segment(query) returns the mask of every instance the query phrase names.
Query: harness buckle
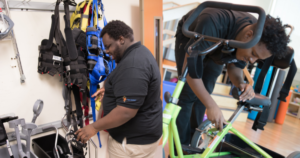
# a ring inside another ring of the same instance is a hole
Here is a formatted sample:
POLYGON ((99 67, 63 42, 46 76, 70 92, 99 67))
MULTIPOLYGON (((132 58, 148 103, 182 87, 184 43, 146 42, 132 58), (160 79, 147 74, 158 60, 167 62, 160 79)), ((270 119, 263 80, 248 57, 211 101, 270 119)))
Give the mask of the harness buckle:
POLYGON ((53 65, 56 66, 60 66, 60 62, 54 61, 53 60, 53 65))

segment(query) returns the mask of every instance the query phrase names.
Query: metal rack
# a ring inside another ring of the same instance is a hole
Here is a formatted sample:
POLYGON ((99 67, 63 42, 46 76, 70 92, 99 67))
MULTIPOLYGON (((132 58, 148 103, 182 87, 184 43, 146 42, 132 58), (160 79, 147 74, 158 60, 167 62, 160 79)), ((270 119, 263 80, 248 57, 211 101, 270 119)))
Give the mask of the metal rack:
MULTIPOLYGON (((24 83, 26 78, 25 77, 22 66, 20 55, 16 39, 14 31, 14 29, 12 29, 10 33, 10 37, 9 37, 5 40, 12 40, 15 54, 15 58, 17 59, 18 66, 20 74, 20 82, 23 83, 24 83)), ((0 0, 3 4, 3 6, 0 5, 5 12, 5 14, 9 17, 10 17, 9 6, 7 0, 0 0)))
MULTIPOLYGON (((31 0, 16 1, 0 0, 0 6, 8 17, 10 17, 10 10, 32 11, 48 11, 53 12, 55 7, 55 1, 54 3, 38 2, 31 2, 31 0)), ((3 39, 3 41, 10 40, 12 40, 15 54, 15 58, 17 61, 20 74, 20 82, 23 83, 24 83, 26 78, 24 73, 22 65, 19 51, 15 35, 14 30, 13 28, 10 33, 10 36, 5 39, 3 39)), ((70 12, 74 12, 76 8, 77 7, 71 6, 70 7, 70 12)), ((59 6, 59 11, 64 11, 64 6, 61 4, 60 8, 59 6)))

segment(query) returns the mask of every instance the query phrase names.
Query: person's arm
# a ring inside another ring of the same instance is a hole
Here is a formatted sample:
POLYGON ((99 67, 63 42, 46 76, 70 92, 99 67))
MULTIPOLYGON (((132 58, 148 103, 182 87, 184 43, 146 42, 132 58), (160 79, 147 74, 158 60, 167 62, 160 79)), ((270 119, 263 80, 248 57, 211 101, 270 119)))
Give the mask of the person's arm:
MULTIPOLYGON (((114 79, 112 85, 113 89, 113 93, 115 97, 115 102, 117 106, 112 109, 107 115, 90 125, 78 130, 75 134, 78 134, 77 140, 79 140, 84 143, 97 133, 97 132, 105 129, 109 129, 113 128, 118 127, 124 124, 134 117, 137 113, 139 109, 144 103, 145 99, 147 95, 148 89, 149 78, 146 71, 142 70, 143 69, 129 67, 122 70, 118 72, 118 76, 122 76, 123 77, 118 77, 114 79)), ((106 104, 102 106, 107 106, 106 104)))
POLYGON ((227 67, 228 75, 232 83, 242 91, 243 91, 242 95, 240 97, 240 101, 242 101, 251 100, 255 95, 254 91, 251 85, 244 83, 243 74, 243 70, 235 65, 234 63, 231 63, 227 65, 227 67))
POLYGON ((89 125, 84 128, 79 129, 75 134, 78 134, 77 139, 78 142, 79 140, 83 143, 85 143, 93 136, 98 132, 105 129, 109 129, 114 128, 120 126, 124 124, 134 117, 135 117, 136 113, 137 113, 138 109, 134 109, 123 107, 125 106, 119 106, 119 105, 115 108, 108 114, 104 117, 89 125))
MULTIPOLYGON (((210 120, 215 126, 221 130, 223 129, 223 124, 227 124, 220 109, 216 103, 210 95, 206 89, 203 83, 202 79, 194 79, 189 76, 189 74, 187 74, 187 78, 186 76, 187 82, 192 90, 199 99, 204 105, 207 109, 207 114, 208 120, 210 120)), ((186 65, 187 61, 188 54, 185 55, 184 64, 182 65, 186 65)))
POLYGON ((228 75, 231 81, 234 85, 234 86, 239 87, 241 83, 242 84, 244 83, 243 76, 243 70, 237 67, 236 67, 234 63, 229 63, 231 64, 227 64, 227 69, 228 75))

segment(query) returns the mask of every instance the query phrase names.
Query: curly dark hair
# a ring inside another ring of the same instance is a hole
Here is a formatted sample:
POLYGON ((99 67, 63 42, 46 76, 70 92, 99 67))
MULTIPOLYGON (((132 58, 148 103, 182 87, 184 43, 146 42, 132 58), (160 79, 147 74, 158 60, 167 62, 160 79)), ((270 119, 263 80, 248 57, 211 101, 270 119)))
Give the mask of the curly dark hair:
POLYGON ((265 24, 264 23, 264 28, 260 41, 261 42, 265 44, 266 44, 267 49, 271 52, 271 54, 279 58, 280 58, 284 57, 286 53, 287 45, 290 41, 290 40, 288 36, 285 31, 285 28, 279 18, 275 18, 267 14, 265 24))
POLYGON ((123 22, 119 20, 114 20, 110 22, 102 29, 100 37, 102 38, 106 33, 111 37, 116 40, 118 40, 122 35, 125 38, 129 38, 131 42, 134 41, 133 32, 133 30, 127 25, 123 22))

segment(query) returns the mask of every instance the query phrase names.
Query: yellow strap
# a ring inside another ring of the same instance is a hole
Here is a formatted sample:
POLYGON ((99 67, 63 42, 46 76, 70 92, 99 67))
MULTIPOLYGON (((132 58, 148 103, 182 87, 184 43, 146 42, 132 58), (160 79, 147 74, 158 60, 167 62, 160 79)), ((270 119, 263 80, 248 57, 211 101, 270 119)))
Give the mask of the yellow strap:
MULTIPOLYGON (((88 18, 82 18, 81 26, 81 30, 85 32, 86 32, 86 29, 88 25, 88 18)), ((83 15, 87 17, 89 16, 89 9, 92 2, 92 0, 90 0, 87 6, 87 8, 84 13, 83 15)))
POLYGON ((87 1, 83 1, 80 5, 77 5, 75 11, 72 15, 70 21, 71 29, 73 29, 72 26, 75 20, 79 17, 80 19, 81 16, 82 15, 77 13, 80 12, 83 7, 85 6, 86 2, 87 1))

